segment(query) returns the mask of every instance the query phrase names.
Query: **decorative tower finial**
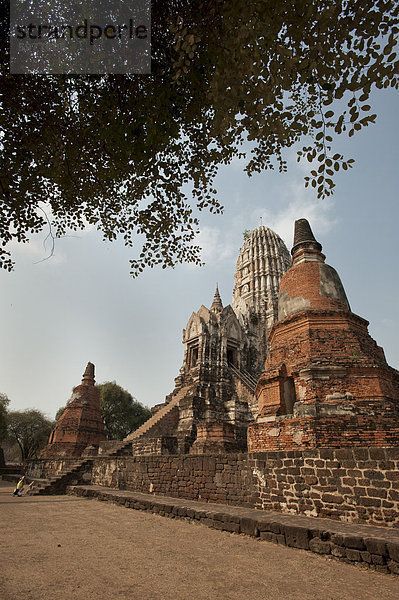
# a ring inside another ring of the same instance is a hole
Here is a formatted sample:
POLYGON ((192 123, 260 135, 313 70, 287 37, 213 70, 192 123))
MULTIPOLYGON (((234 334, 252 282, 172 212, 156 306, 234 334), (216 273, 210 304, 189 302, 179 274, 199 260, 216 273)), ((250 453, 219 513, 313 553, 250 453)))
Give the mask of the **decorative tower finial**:
POLYGON ((92 362, 88 362, 86 369, 83 375, 82 384, 89 385, 94 385, 95 381, 94 377, 95 371, 95 366, 92 362))
POLYGON ((291 251, 292 257, 299 249, 312 249, 317 250, 321 252, 322 246, 315 238, 312 231, 309 222, 303 218, 295 221, 294 237, 294 241, 293 246, 291 251))
POLYGON ((210 310, 214 312, 221 312, 223 308, 223 306, 219 292, 218 288, 218 284, 216 284, 216 288, 214 296, 210 310))

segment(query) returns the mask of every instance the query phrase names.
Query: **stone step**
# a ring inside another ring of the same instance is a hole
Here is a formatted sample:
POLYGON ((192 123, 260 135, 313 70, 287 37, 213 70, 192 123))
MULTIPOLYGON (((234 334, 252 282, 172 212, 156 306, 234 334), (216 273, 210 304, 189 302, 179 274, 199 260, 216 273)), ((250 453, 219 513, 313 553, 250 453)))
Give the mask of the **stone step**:
POLYGON ((90 462, 92 459, 86 458, 79 461, 74 462, 70 469, 60 471, 56 476, 50 477, 46 479, 32 479, 36 483, 31 491, 31 495, 36 495, 40 494, 42 495, 51 494, 54 489, 55 484, 59 484, 64 478, 67 482, 67 477, 78 473, 81 467, 90 462))
POLYGON ((101 455, 101 457, 108 457, 106 458, 114 457, 118 455, 119 455, 122 450, 126 450, 130 447, 132 442, 130 441, 126 441, 122 440, 118 445, 111 450, 101 455))
POLYGON ((144 433, 148 431, 154 426, 159 423, 159 421, 171 411, 176 405, 173 403, 172 407, 170 402, 167 406, 159 411, 145 423, 139 428, 131 434, 131 439, 138 437, 144 433))
POLYGON ((56 476, 62 476, 66 474, 74 472, 78 470, 80 470, 79 469, 81 465, 74 467, 70 469, 62 469, 61 471, 57 472, 56 476))
POLYGON ((229 366, 232 372, 251 392, 253 394, 255 393, 255 389, 257 384, 257 381, 253 378, 251 374, 244 370, 240 370, 233 365, 231 363, 229 366))
POLYGON ((161 420, 175 408, 177 407, 181 399, 182 399, 189 389, 188 385, 187 387, 182 388, 170 402, 160 409, 151 417, 144 424, 131 434, 126 437, 124 441, 133 441, 137 439, 149 431, 153 427, 158 424, 161 420))

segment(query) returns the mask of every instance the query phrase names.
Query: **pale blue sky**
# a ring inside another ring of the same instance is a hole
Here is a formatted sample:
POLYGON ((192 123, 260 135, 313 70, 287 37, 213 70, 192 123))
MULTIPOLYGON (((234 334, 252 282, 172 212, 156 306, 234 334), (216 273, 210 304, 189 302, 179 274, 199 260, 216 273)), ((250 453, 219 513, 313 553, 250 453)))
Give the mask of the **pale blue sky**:
POLYGON ((31 243, 15 248, 16 270, 12 274, 0 271, 0 340, 0 391, 9 395, 12 409, 38 408, 51 417, 69 399, 72 387, 78 384, 88 360, 96 364, 96 382, 115 380, 148 407, 159 403, 171 392, 183 358, 182 332, 191 314, 203 304, 210 306, 217 280, 224 305, 231 303, 235 264, 242 241, 242 231, 258 227, 262 215, 263 223, 275 230, 291 249, 294 219, 307 217, 330 263, 339 272, 353 311, 370 321, 370 333, 384 349, 389 364, 399 369, 399 339, 397 246, 399 216, 397 182, 399 159, 398 145, 399 129, 397 92, 384 90, 376 96, 373 106, 378 114, 377 124, 349 139, 336 140, 334 148, 357 160, 352 170, 336 177, 337 185, 333 199, 318 201, 313 189, 304 189, 303 178, 307 165, 298 165, 291 150, 288 174, 264 173, 248 179, 239 160, 219 172, 217 184, 220 200, 225 206, 224 216, 202 216, 200 241, 206 266, 201 268, 184 265, 171 270, 151 269, 134 281, 129 276, 129 251, 120 244, 104 243, 93 229, 57 241, 55 256, 50 260, 33 264, 47 255, 42 246, 44 235, 36 236, 31 243))

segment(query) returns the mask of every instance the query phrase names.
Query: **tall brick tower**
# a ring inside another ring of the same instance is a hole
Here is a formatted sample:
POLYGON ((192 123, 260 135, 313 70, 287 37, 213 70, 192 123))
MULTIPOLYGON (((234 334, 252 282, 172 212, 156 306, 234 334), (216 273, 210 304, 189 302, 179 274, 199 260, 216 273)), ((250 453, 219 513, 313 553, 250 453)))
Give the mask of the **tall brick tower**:
POLYGON ((399 372, 387 365, 383 351, 369 335, 367 321, 351 312, 341 281, 336 271, 326 264, 321 245, 315 240, 308 222, 303 218, 296 222, 291 268, 284 274, 280 282, 278 318, 269 335, 270 352, 266 360, 265 369, 258 382, 256 389, 259 413, 255 423, 248 425, 248 447, 250 451, 352 446, 399 446, 399 372))
POLYGON ((278 313, 278 297, 280 280, 282 276, 290 266, 290 258, 289 253, 282 239, 268 227, 260 226, 249 234, 240 251, 235 270, 232 307, 247 337, 247 364, 242 366, 254 376, 259 376, 263 369, 268 349, 268 333, 277 319, 278 313))
POLYGON ((86 447, 92 445, 96 446, 106 439, 103 422, 100 410, 100 391, 95 386, 94 372, 95 368, 93 364, 88 362, 81 384, 74 388, 73 393, 63 413, 57 422, 50 436, 48 445, 43 449, 40 455, 41 458, 63 457, 71 457, 80 456, 86 447))

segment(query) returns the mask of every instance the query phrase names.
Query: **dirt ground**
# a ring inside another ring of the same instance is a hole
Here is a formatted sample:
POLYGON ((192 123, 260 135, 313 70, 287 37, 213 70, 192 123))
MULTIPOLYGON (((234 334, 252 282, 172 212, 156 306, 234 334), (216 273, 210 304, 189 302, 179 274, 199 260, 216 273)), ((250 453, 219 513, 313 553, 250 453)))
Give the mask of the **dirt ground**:
POLYGON ((29 497, 13 498, 10 483, 0 482, 0 600, 111 600, 115 599, 144 600, 311 600, 397 600, 399 596, 399 577, 372 572, 305 552, 225 532, 213 530, 198 524, 171 519, 98 501, 65 496, 29 497))

